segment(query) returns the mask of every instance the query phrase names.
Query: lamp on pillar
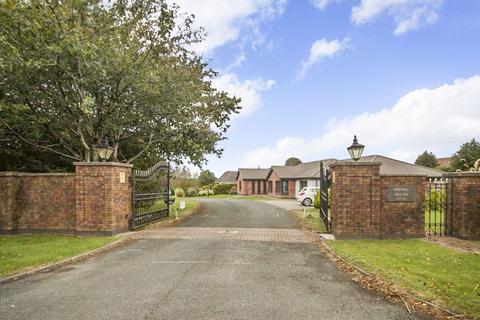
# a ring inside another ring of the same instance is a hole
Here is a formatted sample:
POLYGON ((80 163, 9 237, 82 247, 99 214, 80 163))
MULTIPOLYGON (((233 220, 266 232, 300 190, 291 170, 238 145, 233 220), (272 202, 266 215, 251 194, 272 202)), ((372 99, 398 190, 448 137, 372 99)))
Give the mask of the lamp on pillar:
POLYGON ((113 148, 109 146, 107 137, 103 137, 103 138, 99 140, 97 144, 95 146, 95 150, 97 154, 99 159, 104 162, 105 162, 112 156, 113 152, 113 148))
POLYGON ((348 151, 352 160, 357 161, 360 159, 364 149, 364 145, 358 143, 358 141, 356 135, 354 135, 354 139, 352 145, 347 148, 348 151))

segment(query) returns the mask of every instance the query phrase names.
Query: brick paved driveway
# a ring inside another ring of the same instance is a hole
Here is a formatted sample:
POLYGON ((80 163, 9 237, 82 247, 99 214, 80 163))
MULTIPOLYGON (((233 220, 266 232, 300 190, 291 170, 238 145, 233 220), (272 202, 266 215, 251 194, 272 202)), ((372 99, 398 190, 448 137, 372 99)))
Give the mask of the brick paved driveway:
POLYGON ((236 319, 418 319, 407 313, 403 306, 394 305, 362 289, 334 267, 315 245, 307 242, 301 231, 297 229, 296 218, 288 212, 260 202, 235 200, 210 200, 203 203, 201 212, 177 227, 142 233, 138 241, 88 261, 0 286, 0 319, 236 319))

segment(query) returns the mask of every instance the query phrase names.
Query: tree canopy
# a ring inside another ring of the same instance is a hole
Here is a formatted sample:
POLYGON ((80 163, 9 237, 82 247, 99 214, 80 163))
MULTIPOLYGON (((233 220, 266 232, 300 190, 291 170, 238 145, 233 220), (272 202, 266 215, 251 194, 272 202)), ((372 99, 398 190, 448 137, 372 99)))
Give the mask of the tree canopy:
POLYGON ((453 154, 450 160, 450 169, 454 171, 459 170, 463 171, 467 171, 474 167, 477 160, 480 159, 480 142, 476 141, 475 138, 470 141, 462 144, 455 154, 453 154))
POLYGON ((292 157, 288 158, 285 162, 285 166, 295 166, 300 164, 303 162, 298 158, 295 157, 292 157))
POLYGON ((216 180, 214 173, 209 170, 203 170, 205 171, 201 171, 198 179, 200 186, 204 186, 209 185, 215 182, 215 178, 216 180))
POLYGON ((107 137, 114 150, 112 160, 139 164, 143 168, 163 159, 179 162, 186 159, 197 166, 205 163, 205 154, 220 155, 223 150, 216 144, 225 138, 231 115, 239 111, 240 100, 214 88, 211 81, 217 74, 202 58, 188 48, 205 38, 203 32, 192 28, 193 16, 181 14, 177 6, 163 0, 102 1, 88 0, 80 1, 10 0, 0 2, 0 111, 0 156, 7 159, 1 166, 18 167, 17 157, 33 163, 47 161, 58 167, 65 166, 66 161, 97 161, 93 146, 103 137, 107 137))
POLYGON ((434 168, 438 166, 438 164, 437 157, 431 152, 429 152, 425 150, 422 154, 419 155, 415 161, 415 164, 420 165, 431 168, 434 168))

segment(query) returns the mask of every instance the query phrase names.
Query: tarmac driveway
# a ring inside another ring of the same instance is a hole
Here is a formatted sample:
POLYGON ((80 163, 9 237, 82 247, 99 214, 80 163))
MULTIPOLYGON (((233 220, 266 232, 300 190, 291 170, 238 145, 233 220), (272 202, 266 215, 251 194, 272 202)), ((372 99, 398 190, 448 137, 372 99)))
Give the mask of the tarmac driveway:
POLYGON ((260 202, 248 201, 209 200, 202 203, 201 212, 176 227, 149 231, 140 235, 141 239, 129 245, 88 261, 0 286, 0 318, 5 319, 370 319, 415 319, 401 306, 392 304, 356 285, 330 263, 296 226, 296 219, 288 212, 260 202))

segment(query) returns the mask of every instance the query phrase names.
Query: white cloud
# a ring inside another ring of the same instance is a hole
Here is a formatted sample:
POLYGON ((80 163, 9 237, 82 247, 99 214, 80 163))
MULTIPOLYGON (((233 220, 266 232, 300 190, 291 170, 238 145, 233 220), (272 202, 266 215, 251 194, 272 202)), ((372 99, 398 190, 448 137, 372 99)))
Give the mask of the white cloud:
POLYGON ((385 13, 393 17, 396 24, 394 34, 398 35, 418 29, 422 26, 434 23, 438 18, 438 12, 443 0, 361 0, 360 4, 352 8, 351 16, 351 20, 358 25, 361 25, 372 21, 376 18, 385 13))
POLYGON ((329 41, 325 39, 321 39, 314 42, 311 47, 308 59, 303 61, 301 69, 297 75, 297 79, 303 78, 308 69, 315 64, 322 60, 326 58, 332 57, 344 50, 348 48, 348 43, 349 39, 347 38, 341 40, 337 39, 329 41))
POLYGON ((340 0, 313 0, 309 1, 318 9, 320 10, 324 10, 328 4, 335 2, 340 2, 340 0))
POLYGON ((262 105, 261 96, 261 92, 271 89, 276 83, 274 80, 265 80, 260 77, 252 79, 240 80, 238 78, 234 73, 226 73, 217 78, 212 81, 213 86, 218 89, 223 90, 242 99, 240 104, 242 108, 240 112, 240 116, 244 116, 253 113, 256 109, 262 105))
POLYGON ((286 137, 281 139, 273 145, 260 148, 249 152, 245 155, 244 162, 250 166, 280 164, 290 156, 297 156, 304 160, 311 160, 331 157, 340 158, 348 157, 346 147, 351 144, 353 134, 357 134, 361 143, 366 145, 365 154, 381 154, 408 161, 414 161, 417 155, 426 149, 435 153, 440 157, 450 155, 463 143, 475 137, 480 138, 480 75, 464 79, 458 79, 451 84, 447 84, 431 89, 420 89, 412 91, 400 98, 393 107, 373 113, 364 113, 351 118, 333 119, 327 122, 325 132, 317 138, 307 139, 300 137, 286 137))
POLYGON ((179 5, 182 12, 191 13, 195 15, 195 22, 194 27, 203 27, 208 34, 205 41, 195 46, 194 49, 200 53, 208 53, 214 49, 223 45, 228 42, 239 39, 240 35, 253 37, 252 41, 256 44, 263 41, 259 28, 261 23, 282 14, 285 8, 286 0, 171 0, 179 5))

